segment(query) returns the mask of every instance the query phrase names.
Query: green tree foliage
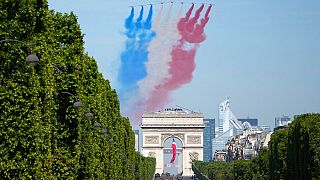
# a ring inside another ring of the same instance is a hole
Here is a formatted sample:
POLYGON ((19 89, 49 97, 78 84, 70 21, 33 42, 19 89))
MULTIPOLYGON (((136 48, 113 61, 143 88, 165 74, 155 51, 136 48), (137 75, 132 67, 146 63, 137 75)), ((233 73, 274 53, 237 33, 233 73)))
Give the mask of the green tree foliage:
POLYGON ((269 179, 270 175, 269 166, 269 150, 266 148, 262 148, 264 149, 260 149, 260 150, 257 157, 254 157, 251 161, 251 168, 252 178, 255 179, 269 179))
POLYGON ((211 179, 223 180, 228 179, 234 179, 234 177, 233 164, 231 163, 217 161, 209 162, 194 161, 192 165, 192 169, 196 175, 196 176, 202 180, 211 179))
POLYGON ((288 167, 289 179, 316 179, 320 177, 320 149, 319 145, 320 141, 320 114, 305 114, 303 115, 297 116, 290 126, 289 131, 288 156, 288 167))
POLYGON ((142 157, 142 162, 143 166, 142 173, 142 179, 151 180, 153 179, 155 172, 155 168, 156 162, 155 158, 149 157, 142 157))
POLYGON ((58 13, 48 9, 47 0, 30 0, 26 1, 0 0, 0 40, 12 39, 21 40, 25 43, 0 42, 0 175, 0 179, 135 179, 136 166, 144 177, 150 177, 154 174, 155 158, 144 158, 139 154, 134 152, 134 134, 131 129, 129 119, 121 117, 118 98, 116 92, 111 87, 108 80, 104 79, 98 68, 95 60, 84 53, 83 38, 77 18, 73 13, 67 14, 58 13), (40 63, 34 68, 25 65, 25 59, 31 50, 40 58, 40 63), (74 109, 72 105, 77 99, 85 106, 78 110, 74 109), (97 130, 92 127, 95 121, 101 123, 101 128, 97 130), (94 115, 94 119, 87 119, 86 115, 90 110, 94 115), (108 136, 100 134, 101 129, 107 130, 108 136), (76 96, 72 96, 62 92, 69 92, 76 96), (146 167, 151 168, 145 172, 146 167))
POLYGON ((295 179, 299 180, 312 179, 319 179, 320 175, 320 114, 305 114, 297 116, 289 126, 290 127, 282 127, 276 128, 266 149, 261 149, 258 154, 258 156, 248 161, 243 160, 239 160, 230 163, 220 162, 212 162, 206 163, 197 161, 193 163, 193 170, 200 179, 256 179, 258 180, 263 179, 295 179), (234 178, 231 173, 234 172, 234 178))
POLYGON ((235 162, 234 160, 234 165, 235 179, 240 180, 245 180, 252 179, 252 175, 251 162, 246 160, 236 160, 235 162))
POLYGON ((269 151, 270 155, 269 156, 269 161, 270 175, 271 179, 286 179, 287 175, 287 155, 288 135, 288 129, 280 129, 278 130, 274 130, 276 131, 272 134, 271 139, 269 143, 269 151))

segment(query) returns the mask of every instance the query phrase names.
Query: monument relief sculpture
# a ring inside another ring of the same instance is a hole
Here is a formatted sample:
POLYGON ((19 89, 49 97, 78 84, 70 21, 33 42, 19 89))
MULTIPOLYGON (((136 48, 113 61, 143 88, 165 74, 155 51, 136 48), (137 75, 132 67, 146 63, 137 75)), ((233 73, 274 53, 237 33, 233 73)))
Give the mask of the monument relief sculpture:
POLYGON ((192 160, 198 160, 199 158, 199 153, 198 153, 194 151, 189 153, 190 159, 190 160, 194 161, 192 160))
POLYGON ((148 156, 151 157, 155 157, 153 158, 157 157, 154 155, 157 153, 153 152, 149 152, 148 156))
POLYGON ((159 144, 159 136, 145 136, 145 143, 148 144, 159 144))
POLYGON ((184 139, 184 134, 162 134, 161 137, 161 142, 163 142, 168 138, 173 136, 178 137, 179 137, 183 144, 185 140, 184 139))
POLYGON ((187 136, 187 143, 190 144, 201 144, 201 136, 187 136))

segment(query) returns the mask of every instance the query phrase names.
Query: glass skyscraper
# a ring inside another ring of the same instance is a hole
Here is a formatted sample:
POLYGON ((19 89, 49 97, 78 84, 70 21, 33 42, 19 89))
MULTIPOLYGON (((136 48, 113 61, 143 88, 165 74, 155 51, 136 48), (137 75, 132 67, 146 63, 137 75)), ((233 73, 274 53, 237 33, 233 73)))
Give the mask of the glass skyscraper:
POLYGON ((208 162, 208 161, 212 160, 213 151, 212 150, 212 140, 214 139, 215 135, 215 119, 204 119, 203 122, 205 127, 203 133, 204 140, 203 153, 203 160, 204 162, 208 162))
POLYGON ((134 130, 135 138, 135 151, 140 152, 139 139, 140 138, 139 134, 139 130, 134 130))
POLYGON ((230 101, 228 97, 226 100, 219 104, 219 115, 216 129, 215 133, 215 137, 213 140, 213 153, 218 150, 222 150, 225 149, 225 145, 230 137, 240 134, 243 132, 243 127, 241 123, 236 117, 233 113, 230 108, 230 101))

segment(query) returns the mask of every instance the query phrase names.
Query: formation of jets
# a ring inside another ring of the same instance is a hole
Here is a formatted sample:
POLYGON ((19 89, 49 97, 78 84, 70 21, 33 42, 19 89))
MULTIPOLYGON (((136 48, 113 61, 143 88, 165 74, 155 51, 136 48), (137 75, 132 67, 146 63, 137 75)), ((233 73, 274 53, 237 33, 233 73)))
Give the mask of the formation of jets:
POLYGON ((162 4, 160 5, 171 3, 171 4, 175 3, 184 4, 204 4, 212 6, 214 4, 210 3, 190 3, 180 2, 171 1, 167 2, 163 2, 151 4, 152 3, 148 4, 134 5, 128 7, 134 8, 132 7, 142 6, 149 5, 153 5, 162 4))

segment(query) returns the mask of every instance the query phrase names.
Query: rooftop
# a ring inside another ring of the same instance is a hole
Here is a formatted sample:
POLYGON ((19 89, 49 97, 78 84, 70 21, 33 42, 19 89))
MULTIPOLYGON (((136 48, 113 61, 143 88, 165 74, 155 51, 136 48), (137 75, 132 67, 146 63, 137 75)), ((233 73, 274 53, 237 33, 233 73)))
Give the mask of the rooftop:
POLYGON ((191 117, 202 118, 204 117, 203 113, 199 112, 189 111, 184 111, 183 109, 177 108, 168 108, 161 111, 153 112, 147 112, 143 113, 142 118, 151 118, 155 117, 159 118, 163 117, 164 118, 178 118, 191 117))

